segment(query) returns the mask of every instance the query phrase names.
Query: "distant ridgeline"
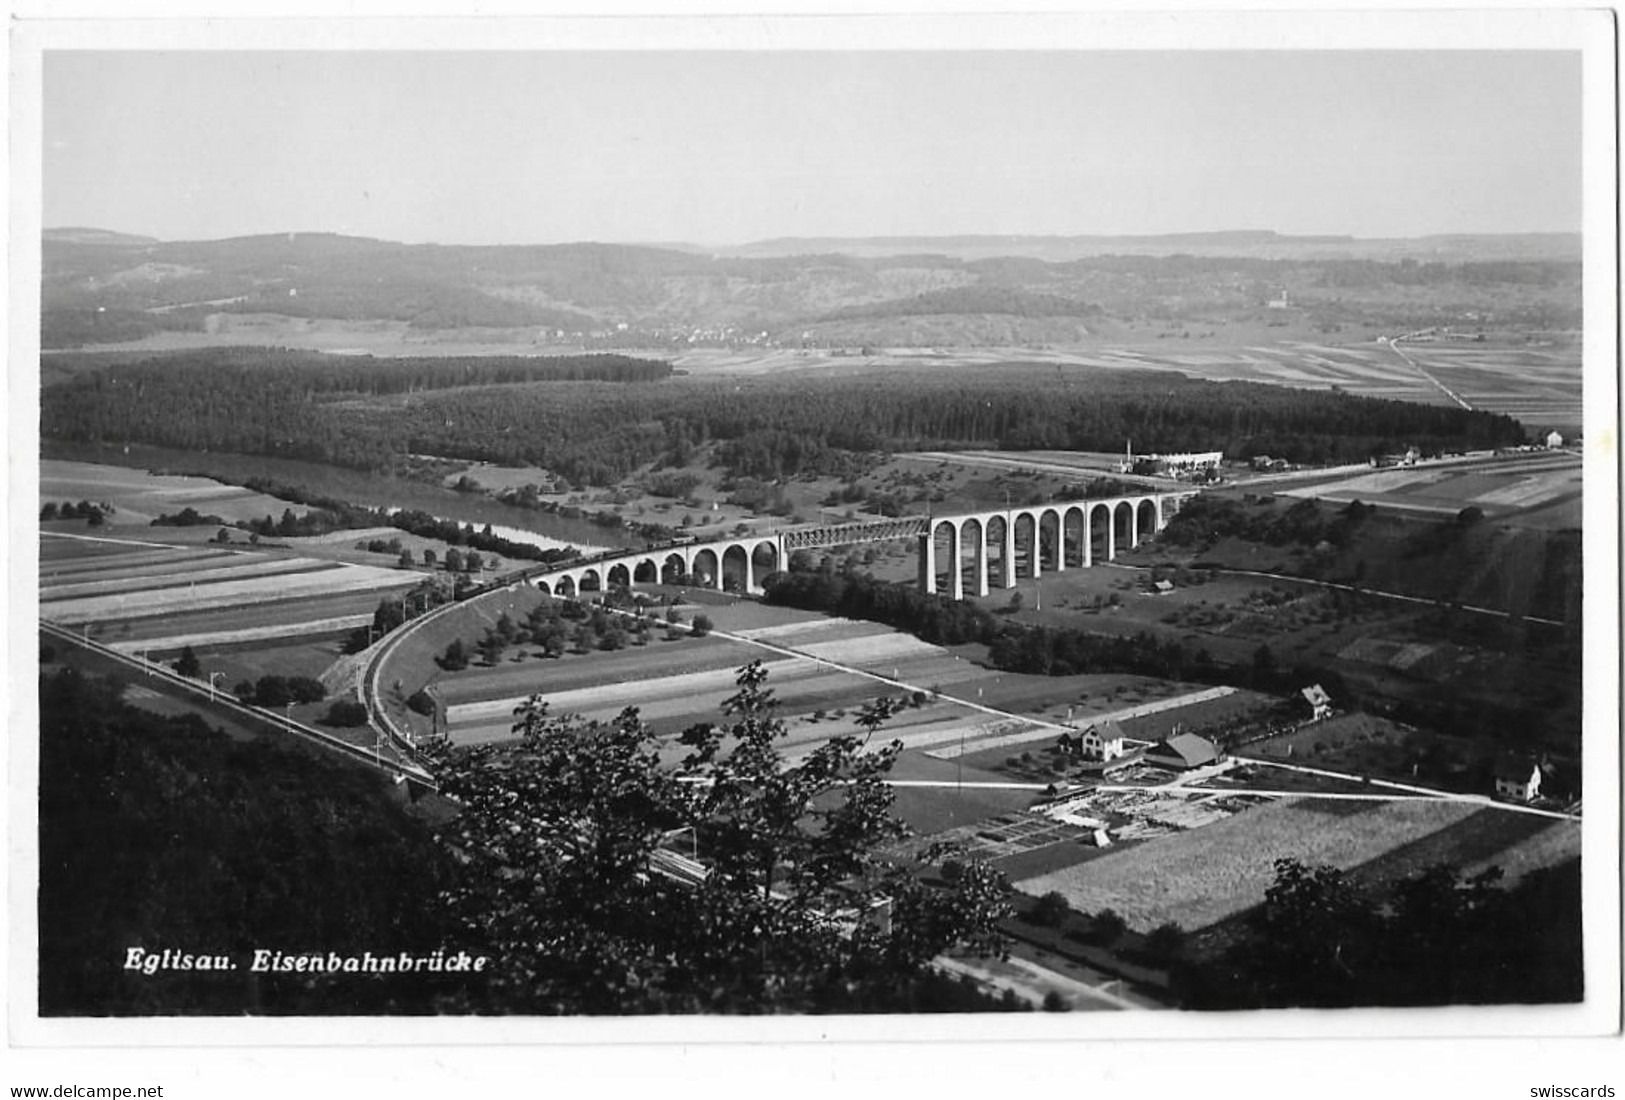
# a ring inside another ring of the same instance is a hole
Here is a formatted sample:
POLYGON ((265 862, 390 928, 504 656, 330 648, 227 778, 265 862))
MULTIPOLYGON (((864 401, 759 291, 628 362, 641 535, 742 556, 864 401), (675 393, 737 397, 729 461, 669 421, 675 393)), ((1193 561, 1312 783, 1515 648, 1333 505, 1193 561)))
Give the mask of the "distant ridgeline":
POLYGON ((169 354, 82 371, 42 391, 42 437, 111 444, 131 443, 298 458, 365 470, 396 469, 411 454, 546 467, 580 484, 608 485, 653 462, 688 463, 696 447, 710 442, 733 474, 768 479, 841 470, 852 452, 963 448, 1119 450, 1128 438, 1143 452, 1221 450, 1236 460, 1264 453, 1306 463, 1354 461, 1414 445, 1426 453, 1522 442, 1522 426, 1504 415, 1252 383, 1203 381, 1164 371, 1072 370, 1062 377, 1030 364, 992 364, 967 382, 961 374, 825 381, 805 377, 667 381, 671 364, 611 354, 556 358, 352 359, 267 349, 232 349, 169 354))

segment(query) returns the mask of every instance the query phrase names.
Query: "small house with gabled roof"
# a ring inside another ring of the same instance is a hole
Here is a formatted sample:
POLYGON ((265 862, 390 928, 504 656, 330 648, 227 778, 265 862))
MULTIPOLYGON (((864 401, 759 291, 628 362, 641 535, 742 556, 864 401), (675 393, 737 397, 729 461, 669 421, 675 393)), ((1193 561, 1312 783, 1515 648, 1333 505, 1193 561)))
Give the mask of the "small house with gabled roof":
POLYGON ((1538 764, 1532 757, 1515 754, 1506 754, 1499 759, 1494 772, 1495 792, 1497 796, 1528 802, 1539 796, 1542 774, 1538 764))
POLYGON ((1121 757, 1126 753, 1124 731, 1114 719, 1109 719, 1090 727, 1082 734, 1080 744, 1081 755, 1086 758, 1108 762, 1121 757))
POLYGON ((1331 699, 1319 683, 1308 686, 1301 690, 1300 695, 1305 701, 1310 709, 1310 721, 1316 721, 1329 717, 1331 710, 1331 699))

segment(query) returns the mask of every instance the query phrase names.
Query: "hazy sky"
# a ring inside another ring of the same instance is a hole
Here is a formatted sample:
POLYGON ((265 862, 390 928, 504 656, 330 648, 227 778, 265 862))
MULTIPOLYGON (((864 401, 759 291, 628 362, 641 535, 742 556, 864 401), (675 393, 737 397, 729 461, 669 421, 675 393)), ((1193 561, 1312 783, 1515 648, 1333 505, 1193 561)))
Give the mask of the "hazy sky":
POLYGON ((1555 52, 1184 52, 450 53, 47 52, 44 71, 43 225, 100 227, 179 240, 316 229, 416 242, 535 243, 578 240, 737 243, 774 236, 994 233, 1153 233, 1250 228, 1381 237, 1451 232, 1580 231, 1580 54, 1555 52))

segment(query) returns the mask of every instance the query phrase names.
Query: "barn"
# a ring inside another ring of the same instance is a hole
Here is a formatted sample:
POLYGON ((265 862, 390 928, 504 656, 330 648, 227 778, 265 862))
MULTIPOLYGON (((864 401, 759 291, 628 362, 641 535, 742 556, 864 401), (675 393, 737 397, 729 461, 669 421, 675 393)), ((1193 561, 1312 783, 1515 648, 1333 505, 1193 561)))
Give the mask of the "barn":
POLYGON ((1143 758, 1146 763, 1175 770, 1189 770, 1217 762, 1221 756, 1217 746, 1203 737, 1189 733, 1179 734, 1157 743, 1147 750, 1143 758))

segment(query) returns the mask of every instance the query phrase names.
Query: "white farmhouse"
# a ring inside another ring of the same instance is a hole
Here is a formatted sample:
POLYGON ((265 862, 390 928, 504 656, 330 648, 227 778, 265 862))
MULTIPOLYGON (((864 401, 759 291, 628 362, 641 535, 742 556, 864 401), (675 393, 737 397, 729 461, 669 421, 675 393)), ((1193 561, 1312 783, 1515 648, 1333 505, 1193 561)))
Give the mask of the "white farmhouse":
POLYGON ((1109 720, 1090 727, 1081 735, 1080 753, 1083 757, 1107 762, 1122 757, 1125 753, 1125 736, 1121 728, 1115 720, 1109 720))
POLYGON ((1528 802, 1538 797, 1542 780, 1541 770, 1537 763, 1528 757, 1508 756, 1499 761, 1495 770, 1495 790, 1497 796, 1528 802))

